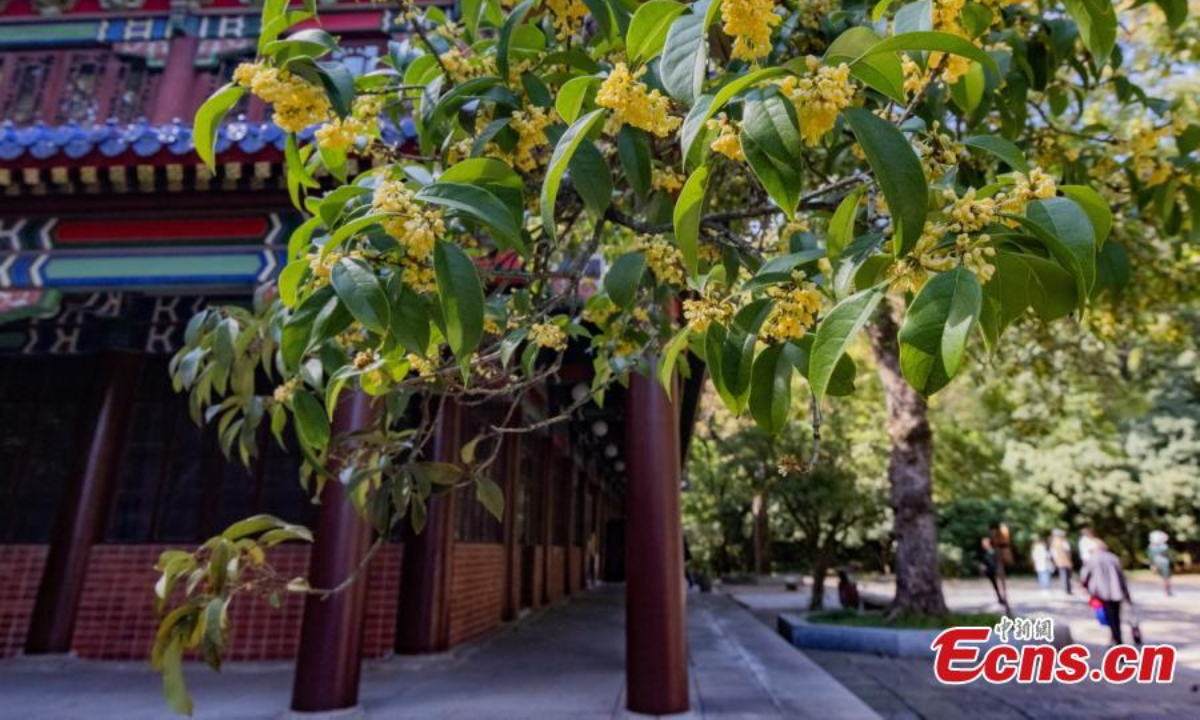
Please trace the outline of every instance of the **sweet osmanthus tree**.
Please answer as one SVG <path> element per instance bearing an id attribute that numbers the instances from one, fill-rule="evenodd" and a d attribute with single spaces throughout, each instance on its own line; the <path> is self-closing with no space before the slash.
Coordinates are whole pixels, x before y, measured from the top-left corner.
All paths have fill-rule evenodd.
<path id="1" fill-rule="evenodd" d="M 868 325 L 888 393 L 894 449 L 891 470 L 898 545 L 898 607 L 920 611 L 943 611 L 929 492 L 930 439 L 923 398 L 943 388 L 971 359 L 999 348 L 1006 327 L 1032 314 L 1046 323 L 1080 313 L 1111 276 L 1101 265 L 1113 214 L 1086 171 L 1089 164 L 1126 161 L 1083 130 L 1071 164 L 1041 167 L 1029 159 L 1073 99 L 1102 84 L 1125 82 L 1116 14 L 1107 0 L 854 2 L 559 0 L 467 0 L 452 21 L 438 9 L 408 13 L 410 43 L 394 46 L 376 68 L 357 76 L 338 60 L 338 39 L 319 29 L 286 32 L 316 15 L 315 5 L 266 0 L 257 57 L 200 108 L 193 129 L 200 157 L 212 164 L 216 126 L 246 92 L 273 105 L 275 123 L 287 132 L 287 186 L 307 221 L 293 233 L 275 292 L 260 293 L 254 308 L 216 307 L 193 318 L 171 371 L 198 419 L 216 424 L 223 448 L 248 460 L 264 423 L 281 439 L 292 427 L 309 492 L 338 481 L 382 534 L 405 518 L 420 530 L 429 494 L 467 485 L 498 516 L 504 500 L 488 474 L 503 435 L 531 429 L 516 414 L 522 394 L 555 374 L 569 341 L 586 351 L 594 365 L 593 393 L 539 424 L 564 418 L 634 372 L 654 372 L 667 386 L 674 373 L 706 371 L 724 403 L 774 433 L 789 424 L 795 376 L 804 377 L 815 419 L 831 397 L 853 392 L 856 369 L 845 350 Z M 164 553 L 158 593 L 165 612 L 154 653 L 174 707 L 188 709 L 179 660 L 192 647 L 219 665 L 229 602 L 238 594 L 332 593 L 274 572 L 263 549 L 281 541 L 309 539 L 306 530 L 266 516 L 240 522 L 196 551 Z M 501 403 L 514 410 L 464 446 L 459 464 L 430 462 L 424 452 L 446 399 L 466 404 Z M 340 397 L 351 391 L 376 398 L 372 426 L 340 434 L 330 424 Z M 386 126 L 408 117 L 418 130 L 416 146 L 388 143 Z M 583 270 L 598 254 L 608 268 L 594 294 Z M 1162 0 L 1163 11 L 1178 25 L 1187 4 Z M 1182 141 L 1173 172 L 1190 179 Z"/>

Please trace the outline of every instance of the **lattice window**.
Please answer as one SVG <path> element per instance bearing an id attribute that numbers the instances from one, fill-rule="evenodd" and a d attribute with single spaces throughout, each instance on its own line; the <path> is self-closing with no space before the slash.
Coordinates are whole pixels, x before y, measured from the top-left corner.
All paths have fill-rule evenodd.
<path id="1" fill-rule="evenodd" d="M 13 53 L 4 58 L 0 78 L 0 117 L 13 122 L 17 125 L 29 125 L 42 118 L 41 112 L 51 80 L 55 64 L 62 57 L 55 53 Z"/>
<path id="2" fill-rule="evenodd" d="M 82 125 L 91 125 L 103 119 L 100 117 L 102 96 L 101 91 L 104 85 L 109 68 L 111 54 L 105 50 L 96 52 L 78 52 L 70 54 L 64 82 L 59 94 L 54 122 L 58 125 L 73 121 Z"/>
<path id="3" fill-rule="evenodd" d="M 112 91 L 108 99 L 106 117 L 112 117 L 123 123 L 132 122 L 149 114 L 150 109 L 159 88 L 162 73 L 150 67 L 146 60 L 139 58 L 121 58 L 116 65 L 116 75 Z"/>

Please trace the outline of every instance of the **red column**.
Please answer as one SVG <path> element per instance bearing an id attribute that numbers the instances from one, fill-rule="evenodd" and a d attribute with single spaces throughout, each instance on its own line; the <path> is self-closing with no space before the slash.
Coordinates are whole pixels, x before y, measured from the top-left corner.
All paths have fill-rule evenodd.
<path id="1" fill-rule="evenodd" d="M 309 595 L 305 602 L 292 698 L 292 710 L 300 712 L 322 712 L 354 707 L 357 703 L 362 651 L 362 637 L 367 591 L 366 577 L 359 577 L 344 591 L 327 599 Z M 338 464 L 335 458 L 330 469 L 335 476 L 326 482 L 320 497 L 321 504 L 310 559 L 309 580 L 315 588 L 331 588 L 341 583 L 357 569 L 370 547 L 373 532 L 369 523 L 358 513 L 337 479 Z M 371 427 L 378 409 L 371 407 L 371 398 L 360 391 L 344 394 L 335 412 L 332 429 L 335 435 Z"/>
<path id="2" fill-rule="evenodd" d="M 649 377 L 634 373 L 627 392 L 626 425 L 626 460 L 628 471 L 627 508 L 626 666 L 627 706 L 630 711 L 648 714 L 668 714 L 685 712 L 689 709 L 686 638 L 686 608 L 680 503 L 681 472 L 679 442 L 678 412 L 656 380 L 655 363 L 651 359 Z"/>
<path id="3" fill-rule="evenodd" d="M 142 358 L 137 354 L 109 351 L 98 359 L 102 366 L 99 383 L 89 402 L 89 412 L 84 416 L 95 420 L 84 431 L 65 492 L 29 627 L 25 650 L 28 655 L 70 652 L 78 607 L 84 588 L 91 546 L 100 540 L 105 529 L 112 493 L 118 479 L 125 434 L 141 371 Z"/>
<path id="4" fill-rule="evenodd" d="M 401 584 L 397 622 L 396 652 L 403 654 L 420 654 L 446 651 L 449 646 L 449 578 L 454 526 L 454 495 L 448 493 L 431 497 L 427 503 L 427 521 L 422 533 L 416 533 L 406 523 L 401 574 Z M 432 460 L 443 462 L 457 463 L 459 459 L 461 411 L 456 403 L 448 400 L 444 402 L 437 433 L 433 439 Z"/>
<path id="5" fill-rule="evenodd" d="M 178 118 L 182 118 L 190 123 L 191 103 L 196 81 L 194 62 L 199 41 L 196 37 L 179 36 L 171 39 L 167 58 L 156 99 L 150 114 L 150 122 L 158 125 L 167 124 Z"/>

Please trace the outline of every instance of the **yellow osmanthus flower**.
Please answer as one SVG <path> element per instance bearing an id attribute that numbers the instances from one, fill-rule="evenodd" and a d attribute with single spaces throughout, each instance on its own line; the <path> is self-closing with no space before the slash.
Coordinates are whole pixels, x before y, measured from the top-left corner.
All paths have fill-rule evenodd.
<path id="1" fill-rule="evenodd" d="M 721 11 L 724 32 L 734 38 L 734 42 L 731 54 L 733 58 L 753 62 L 770 53 L 772 29 L 783 20 L 775 13 L 773 0 L 722 0 Z"/>
<path id="2" fill-rule="evenodd" d="M 335 118 L 326 123 L 315 131 L 315 136 L 320 147 L 326 149 L 347 151 L 354 148 L 359 137 L 367 131 L 365 124 L 354 116 L 343 118 Z"/>
<path id="3" fill-rule="evenodd" d="M 361 121 L 368 122 L 374 122 L 383 111 L 386 105 L 386 98 L 382 95 L 360 95 L 355 98 L 352 108 L 352 113 L 353 117 Z"/>
<path id="4" fill-rule="evenodd" d="M 301 384 L 301 379 L 298 375 L 289 379 L 274 389 L 273 398 L 278 404 L 286 404 L 292 397 Z"/>
<path id="5" fill-rule="evenodd" d="M 708 120 L 706 124 L 709 130 L 719 131 L 718 135 L 709 146 L 712 150 L 736 162 L 740 162 L 746 160 L 741 146 L 738 128 L 735 123 L 731 122 L 724 113 L 720 113 L 717 118 Z"/>
<path id="6" fill-rule="evenodd" d="M 632 74 L 625 63 L 617 63 L 610 74 L 601 85 L 596 96 L 597 105 L 612 110 L 614 119 L 621 124 L 628 124 L 661 137 L 665 137 L 675 131 L 683 121 L 679 118 L 670 115 L 670 100 L 657 90 L 650 90 L 638 78 L 646 71 L 645 67 Z"/>
<path id="7" fill-rule="evenodd" d="M 802 338 L 815 323 L 821 304 L 821 296 L 815 284 L 808 280 L 802 271 L 792 272 L 793 287 L 788 288 L 776 286 L 768 289 L 768 295 L 774 300 L 774 304 L 760 331 L 760 337 L 766 343 L 778 343 Z"/>
<path id="8" fill-rule="evenodd" d="M 233 81 L 274 107 L 273 122 L 287 132 L 298 133 L 311 126 L 325 121 L 332 113 L 330 102 L 324 91 L 287 71 L 267 66 L 261 63 L 242 63 L 234 72 Z"/>
<path id="9" fill-rule="evenodd" d="M 902 54 L 903 90 L 906 96 L 910 98 L 916 96 L 929 80 L 929 74 L 927 70 L 922 69 L 920 65 L 907 54 Z"/>
<path id="10" fill-rule="evenodd" d="M 646 255 L 647 265 L 658 281 L 670 285 L 682 285 L 684 281 L 684 269 L 682 252 L 676 246 L 660 236 L 656 236 L 640 241 L 638 246 Z"/>
<path id="11" fill-rule="evenodd" d="M 651 187 L 657 190 L 661 190 L 671 193 L 679 191 L 683 186 L 687 178 L 682 174 L 675 171 L 669 167 L 653 168 L 651 179 Z"/>
<path id="12" fill-rule="evenodd" d="M 983 198 L 976 198 L 976 188 L 969 188 L 962 197 L 958 197 L 954 191 L 949 189 L 944 192 L 945 199 L 953 201 L 949 213 L 954 222 L 949 226 L 950 230 L 958 232 L 969 232 L 979 230 L 996 219 L 997 211 L 997 199 L 993 197 Z"/>
<path id="13" fill-rule="evenodd" d="M 435 269 L 427 263 L 422 263 L 407 257 L 402 263 L 402 278 L 405 284 L 411 287 L 418 293 L 431 293 L 437 290 Z"/>
<path id="14" fill-rule="evenodd" d="M 581 0 L 547 0 L 547 5 L 553 16 L 557 39 L 561 42 L 580 31 L 589 12 L 586 4 Z"/>
<path id="15" fill-rule="evenodd" d="M 956 238 L 956 250 L 960 255 L 963 266 L 976 275 L 981 284 L 985 284 L 992 278 L 996 269 L 991 260 L 996 254 L 996 249 L 990 245 L 991 237 L 986 234 L 981 234 L 974 237 L 964 234 L 959 234 Z"/>
<path id="16" fill-rule="evenodd" d="M 967 0 L 935 0 L 933 11 L 933 25 L 936 30 L 967 38 L 968 33 L 961 23 L 961 15 Z M 947 85 L 955 84 L 969 69 L 972 62 L 968 59 L 958 55 L 944 56 L 939 52 L 932 52 L 928 58 L 929 67 L 942 67 L 942 78 Z"/>
<path id="17" fill-rule="evenodd" d="M 437 370 L 435 363 L 431 360 L 412 353 L 408 353 L 405 358 L 411 369 L 423 378 L 429 378 L 434 376 Z"/>
<path id="18" fill-rule="evenodd" d="M 807 56 L 808 75 L 799 78 L 789 77 L 780 83 L 780 88 L 794 103 L 799 119 L 800 131 L 805 143 L 811 147 L 819 145 L 822 137 L 834 127 L 840 111 L 850 105 L 854 98 L 855 86 L 851 80 L 849 66 L 843 63 L 837 66 L 823 66 L 816 56 Z"/>
<path id="19" fill-rule="evenodd" d="M 557 325 L 552 323 L 534 323 L 529 330 L 529 340 L 539 347 L 550 349 L 559 352 L 566 350 L 567 346 L 567 337 L 565 331 Z"/>
<path id="20" fill-rule="evenodd" d="M 436 241 L 446 233 L 442 214 L 439 209 L 421 206 L 414 199 L 414 195 L 400 180 L 386 180 L 377 187 L 371 207 L 377 212 L 398 213 L 397 217 L 389 217 L 381 223 L 385 231 L 403 245 L 408 257 L 415 260 L 425 260 L 432 254 Z"/>
<path id="21" fill-rule="evenodd" d="M 696 298 L 683 301 L 683 311 L 685 320 L 689 328 L 697 332 L 705 332 L 713 322 L 724 323 L 733 315 L 733 306 L 728 300 L 711 297 Z"/>
<path id="22" fill-rule="evenodd" d="M 528 172 L 536 170 L 538 166 L 538 160 L 535 155 L 536 151 L 550 145 L 544 130 L 557 119 L 554 110 L 535 106 L 527 110 L 517 111 L 512 114 L 510 125 L 518 135 L 518 142 L 515 150 L 514 163 L 519 169 Z"/>
<path id="23" fill-rule="evenodd" d="M 597 296 L 594 300 L 590 301 L 584 310 L 581 315 L 582 319 L 600 326 L 605 325 L 612 316 L 617 313 L 619 309 L 613 301 L 606 296 Z"/>
<path id="24" fill-rule="evenodd" d="M 951 269 L 955 266 L 955 259 L 946 249 L 939 247 L 940 238 L 946 233 L 946 226 L 927 221 L 921 236 L 912 250 L 907 256 L 896 261 L 888 270 L 889 288 L 894 291 L 902 293 L 919 291 L 931 275 Z"/>
<path id="25" fill-rule="evenodd" d="M 1020 215 L 1024 213 L 1027 203 L 1036 199 L 1046 199 L 1054 197 L 1058 191 L 1054 178 L 1040 168 L 1034 167 L 1027 176 L 1018 172 L 1013 174 L 1014 182 L 996 195 L 998 211 L 1005 214 Z M 1016 221 L 1008 219 L 1003 219 L 1004 224 L 1016 227 Z"/>

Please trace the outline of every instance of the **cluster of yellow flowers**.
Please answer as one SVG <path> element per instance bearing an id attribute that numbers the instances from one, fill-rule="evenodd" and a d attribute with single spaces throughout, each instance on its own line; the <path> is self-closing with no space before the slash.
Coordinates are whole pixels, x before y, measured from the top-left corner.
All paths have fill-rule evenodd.
<path id="1" fill-rule="evenodd" d="M 902 54 L 903 90 L 906 96 L 910 98 L 915 97 L 921 90 L 929 80 L 929 74 L 927 70 L 922 69 L 922 67 L 906 53 Z"/>
<path id="2" fill-rule="evenodd" d="M 386 100 L 385 96 L 376 94 L 366 94 L 356 96 L 352 108 L 352 116 L 364 122 L 374 122 L 383 111 L 386 105 Z"/>
<path id="3" fill-rule="evenodd" d="M 969 188 L 961 198 L 951 189 L 944 190 L 943 196 L 952 203 L 949 213 L 954 222 L 949 225 L 948 229 L 957 232 L 970 232 L 979 230 L 996 219 L 998 205 L 996 197 L 976 198 L 976 188 Z"/>
<path id="4" fill-rule="evenodd" d="M 550 349 L 559 352 L 566 350 L 567 346 L 567 336 L 562 328 L 552 323 L 535 323 L 530 327 L 529 340 L 539 347 Z"/>
<path id="5" fill-rule="evenodd" d="M 637 247 L 645 253 L 648 267 L 659 282 L 671 285 L 682 285 L 684 281 L 684 268 L 682 254 L 676 246 L 660 236 L 642 240 Z"/>
<path id="6" fill-rule="evenodd" d="M 613 110 L 613 119 L 619 124 L 628 124 L 661 137 L 666 137 L 678 128 L 683 120 L 670 114 L 670 101 L 657 90 L 650 91 L 638 78 L 646 71 L 645 66 L 632 74 L 625 63 L 617 63 L 597 92 L 596 101 L 599 106 Z"/>
<path id="7" fill-rule="evenodd" d="M 320 147 L 326 149 L 348 151 L 354 147 L 359 137 L 367 131 L 367 127 L 364 122 L 353 116 L 343 118 L 335 118 L 316 129 L 315 136 Z"/>
<path id="8" fill-rule="evenodd" d="M 352 362 L 355 368 L 359 370 L 364 370 L 372 364 L 378 359 L 376 353 L 372 351 L 363 350 L 356 353 Z"/>
<path id="9" fill-rule="evenodd" d="M 653 189 L 665 191 L 669 193 L 673 193 L 679 191 L 683 186 L 686 181 L 686 176 L 673 170 L 670 166 L 652 169 L 651 181 L 651 185 Z"/>
<path id="10" fill-rule="evenodd" d="M 315 279 L 318 286 L 329 280 L 333 267 L 339 262 L 343 255 L 336 251 L 332 251 L 326 254 L 317 254 L 309 256 L 309 267 Z"/>
<path id="11" fill-rule="evenodd" d="M 457 84 L 482 74 L 483 67 L 479 63 L 474 63 L 456 47 L 451 47 L 448 51 L 439 54 L 440 65 L 445 68 L 450 80 Z"/>
<path id="12" fill-rule="evenodd" d="M 927 222 L 921 236 L 909 255 L 896 261 L 888 270 L 889 288 L 900 293 L 919 291 L 932 274 L 952 269 L 955 265 L 955 259 L 946 248 L 939 247 L 940 239 L 945 232 L 945 226 Z"/>
<path id="13" fill-rule="evenodd" d="M 728 300 L 706 296 L 698 299 L 688 299 L 683 302 L 684 317 L 689 328 L 697 332 L 705 332 L 713 322 L 724 323 L 732 316 L 734 308 Z"/>
<path id="14" fill-rule="evenodd" d="M 774 0 L 722 0 L 721 11 L 724 32 L 735 39 L 732 49 L 732 58 L 753 62 L 770 53 L 772 28 L 782 21 L 781 17 L 774 13 Z"/>
<path id="15" fill-rule="evenodd" d="M 405 358 L 411 369 L 417 373 L 420 377 L 425 378 L 433 377 L 437 369 L 436 364 L 431 360 L 412 353 L 408 353 Z"/>
<path id="16" fill-rule="evenodd" d="M 820 60 L 814 56 L 807 56 L 807 63 L 809 75 L 799 78 L 791 76 L 780 83 L 780 89 L 793 101 L 798 114 L 801 134 L 806 144 L 812 147 L 819 145 L 822 137 L 835 126 L 838 113 L 853 102 L 855 87 L 850 78 L 850 67 L 844 63 L 837 66 L 822 66 Z"/>
<path id="17" fill-rule="evenodd" d="M 274 389 L 273 398 L 276 403 L 285 404 L 290 401 L 298 387 L 301 385 L 301 379 L 298 375 L 289 379 Z"/>
<path id="18" fill-rule="evenodd" d="M 716 118 L 707 121 L 706 126 L 709 130 L 718 131 L 718 135 L 709 146 L 712 150 L 736 162 L 744 161 L 745 159 L 736 125 L 728 119 L 724 113 L 720 113 Z"/>
<path id="19" fill-rule="evenodd" d="M 966 0 L 934 0 L 933 23 L 936 30 L 960 36 L 965 38 L 969 35 L 961 23 L 961 14 L 966 4 Z M 930 53 L 928 62 L 930 67 L 943 66 L 942 77 L 947 85 L 953 84 L 967 72 L 971 64 L 970 60 L 958 55 L 950 55 L 943 59 L 943 54 L 939 52 Z"/>
<path id="20" fill-rule="evenodd" d="M 554 17 L 554 23 L 557 39 L 561 42 L 575 34 L 581 29 L 589 11 L 585 3 L 581 0 L 547 0 L 547 5 Z"/>
<path id="21" fill-rule="evenodd" d="M 768 289 L 768 295 L 774 300 L 774 304 L 760 331 L 760 338 L 766 343 L 777 343 L 802 338 L 815 323 L 821 304 L 821 296 L 815 284 L 808 280 L 802 271 L 797 270 L 792 273 L 793 287 L 787 288 L 776 286 Z"/>
<path id="22" fill-rule="evenodd" d="M 1133 160 L 1134 174 L 1147 186 L 1159 185 L 1170 179 L 1174 169 L 1171 164 L 1162 160 L 1157 154 L 1163 138 L 1169 134 L 1170 126 L 1156 128 L 1143 118 L 1139 117 L 1131 121 L 1127 129 L 1127 138 L 1121 145 L 1121 149 L 1127 152 Z"/>
<path id="23" fill-rule="evenodd" d="M 923 137 L 915 137 L 913 143 L 920 157 L 922 166 L 926 177 L 930 182 L 935 182 L 945 176 L 946 172 L 958 162 L 958 158 L 963 149 L 962 145 L 955 141 L 953 137 L 941 131 L 939 121 L 934 121 L 929 133 Z"/>
<path id="24" fill-rule="evenodd" d="M 287 71 L 267 66 L 261 62 L 240 64 L 234 72 L 233 80 L 240 85 L 274 107 L 273 122 L 287 132 L 298 133 L 310 126 L 325 121 L 331 114 L 331 107 L 327 96 L 322 90 Z"/>
<path id="25" fill-rule="evenodd" d="M 973 237 L 967 234 L 963 233 L 956 236 L 955 249 L 961 258 L 963 266 L 976 275 L 981 284 L 985 284 L 991 279 L 995 272 L 995 267 L 990 260 L 996 256 L 996 249 L 990 245 L 991 237 L 985 233 Z"/>
<path id="26" fill-rule="evenodd" d="M 589 302 L 587 306 L 581 314 L 583 320 L 593 323 L 599 326 L 605 325 L 612 316 L 618 312 L 618 307 L 611 299 L 605 296 L 598 296 Z"/>
<path id="27" fill-rule="evenodd" d="M 441 211 L 436 208 L 425 208 L 414 201 L 414 195 L 400 180 L 386 180 L 376 188 L 372 204 L 373 210 L 377 212 L 398 213 L 396 217 L 387 218 L 382 224 L 385 231 L 404 245 L 407 256 L 415 260 L 425 260 L 432 254 L 436 241 L 446 233 Z"/>
<path id="28" fill-rule="evenodd" d="M 535 155 L 536 150 L 550 146 L 544 130 L 556 120 L 555 110 L 532 105 L 529 110 L 514 111 L 509 125 L 518 133 L 518 142 L 515 150 L 514 163 L 519 169 L 528 172 L 534 171 L 538 166 L 538 159 Z"/>

